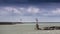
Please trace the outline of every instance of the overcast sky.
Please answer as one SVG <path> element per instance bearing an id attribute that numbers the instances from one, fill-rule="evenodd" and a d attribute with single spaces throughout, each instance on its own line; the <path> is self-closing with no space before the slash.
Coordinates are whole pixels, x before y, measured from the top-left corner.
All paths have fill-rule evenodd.
<path id="1" fill-rule="evenodd" d="M 35 18 L 38 18 L 39 22 L 60 22 L 60 2 L 59 4 L 60 1 L 56 0 L 48 0 L 50 1 L 46 0 L 47 1 L 43 0 L 0 0 L 0 22 L 7 22 L 5 21 L 12 22 L 10 21 L 16 22 L 20 21 L 21 18 L 23 20 L 21 21 L 28 22 L 35 22 Z"/>

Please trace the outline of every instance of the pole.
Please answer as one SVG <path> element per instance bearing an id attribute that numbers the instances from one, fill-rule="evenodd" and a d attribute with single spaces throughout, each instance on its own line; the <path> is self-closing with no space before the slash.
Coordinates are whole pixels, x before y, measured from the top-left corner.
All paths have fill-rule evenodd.
<path id="1" fill-rule="evenodd" d="M 36 29 L 39 30 L 38 19 L 36 17 Z"/>

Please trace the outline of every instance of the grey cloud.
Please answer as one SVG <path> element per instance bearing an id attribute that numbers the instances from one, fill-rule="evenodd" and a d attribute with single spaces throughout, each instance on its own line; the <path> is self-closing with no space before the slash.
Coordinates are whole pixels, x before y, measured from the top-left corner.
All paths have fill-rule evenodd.
<path id="1" fill-rule="evenodd" d="M 10 4 L 14 3 L 12 4 L 19 3 L 32 3 L 30 4 L 35 3 L 33 4 L 38 3 L 43 2 L 41 3 L 48 2 L 60 2 L 60 0 L 0 0 L 0 3 L 4 3 L 2 4 L 7 3 L 12 3 Z"/>

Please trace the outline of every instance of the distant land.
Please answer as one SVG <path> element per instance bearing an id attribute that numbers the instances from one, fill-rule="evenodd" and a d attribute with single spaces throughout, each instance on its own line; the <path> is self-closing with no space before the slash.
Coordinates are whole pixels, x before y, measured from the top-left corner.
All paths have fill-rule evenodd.
<path id="1" fill-rule="evenodd" d="M 60 23 L 60 22 L 38 22 L 41 23 Z M 26 23 L 36 23 L 34 22 L 23 22 Z"/>
<path id="2" fill-rule="evenodd" d="M 19 24 L 30 23 L 37 23 L 35 22 L 0 22 L 0 25 L 10 25 Z M 60 22 L 38 22 L 41 23 L 60 23 Z"/>
<path id="3" fill-rule="evenodd" d="M 21 22 L 0 22 L 0 25 L 8 25 L 19 24 L 24 24 Z"/>

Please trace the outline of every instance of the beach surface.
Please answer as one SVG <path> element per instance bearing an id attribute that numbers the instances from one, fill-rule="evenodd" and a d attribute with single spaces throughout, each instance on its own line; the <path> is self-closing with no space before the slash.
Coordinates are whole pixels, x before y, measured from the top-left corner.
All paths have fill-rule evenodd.
<path id="1" fill-rule="evenodd" d="M 60 34 L 60 30 L 35 30 L 35 24 L 16 24 L 14 25 L 0 25 L 0 34 Z M 42 27 L 49 26 L 53 26 L 54 25 L 59 26 L 60 24 L 39 24 L 40 29 Z"/>

